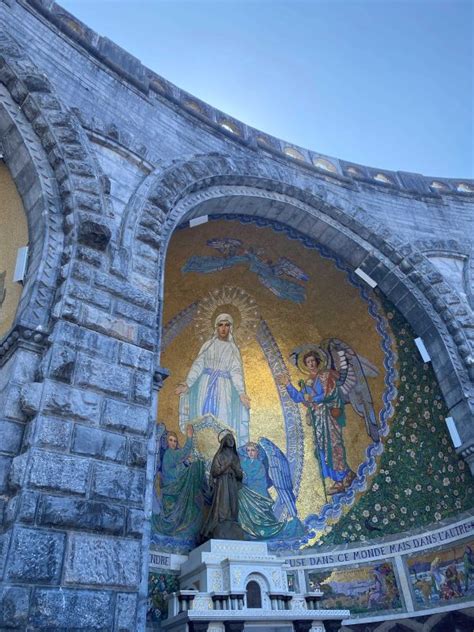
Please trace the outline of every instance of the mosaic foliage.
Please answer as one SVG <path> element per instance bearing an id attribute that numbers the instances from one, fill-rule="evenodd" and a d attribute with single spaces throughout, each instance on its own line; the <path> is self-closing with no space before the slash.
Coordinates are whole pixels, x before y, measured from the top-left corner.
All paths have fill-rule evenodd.
<path id="1" fill-rule="evenodd" d="M 148 578 L 148 599 L 147 622 L 158 624 L 167 617 L 167 602 L 166 597 L 173 592 L 176 592 L 179 588 L 179 580 L 177 574 L 166 572 L 150 572 Z M 159 630 L 159 625 L 154 627 Z"/>
<path id="2" fill-rule="evenodd" d="M 359 540 L 364 541 L 421 527 L 453 516 L 474 506 L 474 481 L 464 461 L 456 455 L 445 425 L 447 411 L 431 364 L 424 364 L 413 341 L 416 336 L 399 312 L 385 299 L 379 295 L 397 342 L 399 365 L 399 378 L 398 393 L 390 433 L 385 441 L 385 448 L 380 460 L 379 470 L 372 480 L 369 489 L 337 524 L 321 539 L 320 544 L 340 544 Z"/>

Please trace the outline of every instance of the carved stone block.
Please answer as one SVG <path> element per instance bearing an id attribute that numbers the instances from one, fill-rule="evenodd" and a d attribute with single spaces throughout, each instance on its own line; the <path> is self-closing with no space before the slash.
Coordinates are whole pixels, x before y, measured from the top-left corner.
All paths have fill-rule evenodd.
<path id="1" fill-rule="evenodd" d="M 93 631 L 111 630 L 113 625 L 113 593 L 102 591 L 76 590 L 60 588 L 52 589 L 36 589 L 32 602 L 30 620 L 36 629 L 43 630 L 61 629 L 65 630 L 76 629 L 79 621 L 82 628 Z"/>
<path id="2" fill-rule="evenodd" d="M 118 434 L 104 431 L 86 426 L 77 425 L 75 428 L 71 447 L 71 451 L 78 454 L 102 458 L 120 462 L 125 459 L 126 449 L 126 438 Z"/>
<path id="3" fill-rule="evenodd" d="M 142 504 L 144 499 L 145 481 L 145 477 L 144 473 L 125 467 L 108 465 L 108 464 L 97 463 L 93 466 L 92 489 L 92 493 L 95 498 L 107 498 L 119 501 L 128 501 L 135 504 Z"/>
<path id="4" fill-rule="evenodd" d="M 29 528 L 17 528 L 13 534 L 7 567 L 7 576 L 9 580 L 27 583 L 39 582 L 48 583 L 58 583 L 60 577 L 65 540 L 65 535 L 60 533 L 51 533 Z"/>
<path id="5" fill-rule="evenodd" d="M 5 629 L 24 628 L 27 622 L 29 603 L 29 589 L 20 587 L 7 587 L 0 590 L 0 628 Z"/>
<path id="6" fill-rule="evenodd" d="M 65 568 L 65 579 L 67 583 L 105 586 L 109 585 L 130 588 L 136 588 L 140 580 L 140 562 L 141 556 L 140 543 L 134 540 L 118 539 L 113 539 L 88 535 L 72 534 L 70 538 L 66 555 Z"/>
<path id="7" fill-rule="evenodd" d="M 75 457 L 71 457 L 57 454 L 52 459 L 53 454 L 45 451 L 37 451 L 32 454 L 28 477 L 29 484 L 37 488 L 49 489 L 77 494 L 85 494 L 87 490 L 89 469 L 90 465 L 88 460 Z"/>
<path id="8" fill-rule="evenodd" d="M 136 595 L 124 593 L 119 593 L 116 598 L 115 621 L 115 628 L 116 632 L 134 632 L 136 629 L 136 611 L 137 599 Z"/>
<path id="9" fill-rule="evenodd" d="M 68 498 L 53 496 L 43 496 L 40 502 L 37 521 L 39 525 L 67 528 L 93 530 L 116 534 L 123 533 L 125 522 L 125 509 L 121 506 L 105 503 Z"/>
<path id="10" fill-rule="evenodd" d="M 103 362 L 88 356 L 80 356 L 77 364 L 75 381 L 77 385 L 87 387 L 92 387 L 111 394 L 120 395 L 126 397 L 130 391 L 131 381 L 131 377 L 130 370 L 125 368 Z"/>
<path id="11" fill-rule="evenodd" d="M 42 407 L 44 412 L 54 414 L 66 418 L 85 420 L 89 422 L 98 422 L 100 414 L 100 403 L 101 399 L 99 395 L 91 391 L 85 391 L 54 382 L 45 381 L 45 391 L 43 397 Z"/>
<path id="12" fill-rule="evenodd" d="M 124 403 L 109 399 L 106 399 L 102 419 L 102 425 L 111 429 L 118 431 L 123 431 L 141 434 L 146 434 L 148 426 L 149 416 L 149 412 L 148 408 Z"/>

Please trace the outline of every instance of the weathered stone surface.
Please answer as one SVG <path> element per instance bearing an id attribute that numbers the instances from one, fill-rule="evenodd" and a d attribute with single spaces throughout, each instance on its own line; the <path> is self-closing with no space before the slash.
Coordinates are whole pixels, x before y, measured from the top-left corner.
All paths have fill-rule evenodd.
<path id="1" fill-rule="evenodd" d="M 76 355 L 73 349 L 64 345 L 55 345 L 52 350 L 49 366 L 48 375 L 56 380 L 68 383 L 71 383 L 75 363 Z"/>
<path id="2" fill-rule="evenodd" d="M 151 373 L 143 374 L 138 372 L 134 377 L 132 391 L 132 396 L 135 401 L 145 404 L 150 402 L 152 394 L 153 388 L 153 381 Z"/>
<path id="3" fill-rule="evenodd" d="M 134 588 L 138 585 L 140 577 L 140 564 L 141 554 L 139 542 L 121 538 L 109 538 L 77 534 L 72 534 L 69 540 L 65 564 L 65 579 L 66 583 Z"/>
<path id="4" fill-rule="evenodd" d="M 79 458 L 54 454 L 44 451 L 36 451 L 31 456 L 31 463 L 29 469 L 28 482 L 34 487 L 78 494 L 85 494 L 87 490 L 89 469 L 90 465 L 88 460 Z"/>
<path id="5" fill-rule="evenodd" d="M 85 216 L 79 224 L 78 237 L 79 242 L 91 248 L 101 251 L 104 251 L 111 238 L 111 230 L 103 223 L 90 217 Z"/>
<path id="6" fill-rule="evenodd" d="M 58 321 L 55 326 L 53 336 L 55 341 L 66 344 L 78 350 L 88 351 L 93 354 L 99 355 L 111 361 L 116 359 L 120 343 L 117 341 L 106 336 L 77 325 L 63 321 Z"/>
<path id="7" fill-rule="evenodd" d="M 5 587 L 0 590 L 0 628 L 3 630 L 24 628 L 27 621 L 29 605 L 29 589 L 20 587 Z"/>
<path id="8" fill-rule="evenodd" d="M 130 320 L 152 327 L 156 321 L 156 317 L 153 312 L 139 307 L 134 304 L 125 301 L 117 300 L 115 306 L 115 313 L 121 316 L 123 316 Z"/>
<path id="9" fill-rule="evenodd" d="M 0 456 L 0 493 L 7 490 L 9 474 L 12 461 L 12 457 L 8 456 Z"/>
<path id="10" fill-rule="evenodd" d="M 11 535 L 11 531 L 7 531 L 0 535 L 0 577 L 3 577 L 4 569 L 5 566 L 7 553 Z"/>
<path id="11" fill-rule="evenodd" d="M 5 365 L 0 376 L 0 392 L 6 385 L 8 380 L 20 384 L 34 380 L 34 377 L 37 370 L 40 359 L 40 355 L 36 352 L 30 351 L 23 349 L 18 349 L 15 353 Z"/>
<path id="12" fill-rule="evenodd" d="M 71 295 L 80 300 L 94 304 L 103 309 L 110 309 L 112 302 L 112 298 L 107 292 L 96 289 L 77 281 L 70 284 L 70 290 Z"/>
<path id="13" fill-rule="evenodd" d="M 21 486 L 24 482 L 29 455 L 26 451 L 13 459 L 9 475 L 9 484 L 12 489 L 15 489 Z"/>
<path id="14" fill-rule="evenodd" d="M 111 504 L 54 496 L 43 496 L 40 502 L 38 514 L 38 524 L 48 526 L 102 531 L 115 534 L 119 534 L 123 532 L 125 525 L 125 511 L 124 507 Z"/>
<path id="15" fill-rule="evenodd" d="M 38 493 L 29 491 L 22 491 L 11 499 L 10 500 L 5 510 L 5 520 L 6 524 L 11 524 L 15 519 L 17 522 L 28 523 L 32 523 L 34 522 L 38 498 Z"/>
<path id="16" fill-rule="evenodd" d="M 147 445 L 145 441 L 142 441 L 133 439 L 129 441 L 129 451 L 127 461 L 127 463 L 133 467 L 143 467 L 146 465 L 147 455 Z"/>
<path id="17" fill-rule="evenodd" d="M 9 580 L 27 583 L 55 583 L 59 581 L 65 544 L 65 534 L 49 532 L 28 528 L 17 528 L 13 534 L 7 566 L 7 576 Z"/>
<path id="18" fill-rule="evenodd" d="M 19 398 L 19 404 L 21 401 L 21 407 L 24 412 L 28 414 L 34 414 L 39 411 L 41 403 L 41 399 L 43 391 L 43 383 L 35 382 L 25 385 L 21 390 L 21 394 Z"/>
<path id="19" fill-rule="evenodd" d="M 119 359 L 120 363 L 130 367 L 147 371 L 151 371 L 153 364 L 153 355 L 152 353 L 134 345 L 123 343 L 120 346 Z"/>
<path id="20" fill-rule="evenodd" d="M 30 621 L 34 629 L 63 632 L 67 630 L 90 632 L 97 630 L 103 632 L 113 629 L 113 593 L 104 591 L 78 590 L 60 588 L 48 589 L 40 588 L 35 591 L 31 606 Z"/>
<path id="21" fill-rule="evenodd" d="M 17 454 L 20 448 L 24 429 L 24 425 L 3 419 L 0 422 L 0 451 L 9 454 Z"/>
<path id="22" fill-rule="evenodd" d="M 149 416 L 149 412 L 148 408 L 124 403 L 109 399 L 106 399 L 102 420 L 102 425 L 109 428 L 119 431 L 125 431 L 140 434 L 146 434 L 148 426 Z"/>
<path id="23" fill-rule="evenodd" d="M 119 593 L 116 598 L 115 623 L 115 632 L 133 632 L 136 628 L 136 613 L 137 599 L 136 595 L 125 593 Z"/>
<path id="24" fill-rule="evenodd" d="M 143 503 L 145 486 L 145 478 L 144 473 L 125 467 L 99 463 L 93 465 L 92 489 L 92 493 L 95 498 L 108 498 L 120 501 L 128 501 L 139 504 Z"/>
<path id="25" fill-rule="evenodd" d="M 116 365 L 112 365 L 87 356 L 81 355 L 78 361 L 75 380 L 77 385 L 87 387 L 91 387 L 111 394 L 120 395 L 127 397 L 130 391 L 131 379 L 131 374 L 129 369 L 123 368 Z"/>
<path id="26" fill-rule="evenodd" d="M 31 413 L 39 412 L 40 406 L 43 412 L 48 413 L 70 419 L 70 418 L 86 420 L 90 422 L 98 422 L 100 415 L 100 403 L 101 399 L 99 395 L 93 392 L 79 389 L 55 382 L 47 380 L 44 383 L 44 392 L 43 389 L 43 384 L 31 384 L 24 387 L 22 391 L 22 399 L 24 403 L 24 409 Z"/>
<path id="27" fill-rule="evenodd" d="M 95 276 L 95 282 L 96 286 L 106 290 L 126 300 L 131 304 L 148 309 L 154 309 L 156 298 L 154 294 L 144 292 L 138 289 L 131 284 L 118 279 L 110 275 L 105 274 L 101 272 L 97 272 Z"/>
<path id="28" fill-rule="evenodd" d="M 23 421 L 25 417 L 21 404 L 21 396 L 20 398 L 21 387 L 17 385 L 11 385 L 5 392 L 0 395 L 0 406 L 2 411 L 2 415 L 7 418 Z"/>
<path id="29" fill-rule="evenodd" d="M 145 521 L 145 515 L 143 511 L 139 510 L 132 509 L 128 511 L 127 524 L 127 534 L 134 536 L 141 536 L 143 533 Z"/>
<path id="30" fill-rule="evenodd" d="M 71 449 L 71 451 L 80 454 L 118 461 L 123 461 L 125 457 L 126 443 L 126 438 L 115 433 L 108 432 L 89 427 L 77 425 L 74 430 L 74 434 Z"/>
<path id="31" fill-rule="evenodd" d="M 144 326 L 140 326 L 138 330 L 137 336 L 137 340 L 138 344 L 144 347 L 145 349 L 154 350 L 156 345 L 157 337 L 155 328 L 151 328 Z"/>
<path id="32" fill-rule="evenodd" d="M 129 323 L 126 319 L 113 317 L 102 310 L 91 306 L 83 306 L 82 313 L 82 322 L 87 326 L 101 333 L 107 334 L 125 341 L 136 342 L 138 338 L 138 325 L 135 323 Z"/>
<path id="33" fill-rule="evenodd" d="M 52 447 L 61 450 L 67 450 L 71 441 L 72 427 L 72 423 L 65 420 L 41 415 L 31 422 L 33 427 L 33 435 L 31 443 L 38 447 Z"/>

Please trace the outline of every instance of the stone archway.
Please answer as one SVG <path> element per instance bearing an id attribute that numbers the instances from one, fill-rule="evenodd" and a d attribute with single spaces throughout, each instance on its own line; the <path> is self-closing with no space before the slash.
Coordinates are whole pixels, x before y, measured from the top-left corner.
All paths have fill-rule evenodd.
<path id="1" fill-rule="evenodd" d="M 0 81 L 3 85 L 1 95 L 0 128 L 4 157 L 22 198 L 29 226 L 31 252 L 27 279 L 15 322 L 22 331 L 29 331 L 28 338 L 42 343 L 53 311 L 57 317 L 61 308 L 58 304 L 65 291 L 57 291 L 66 275 L 60 275 L 58 270 L 72 259 L 78 246 L 82 245 L 103 251 L 110 240 L 110 230 L 98 219 L 106 206 L 101 181 L 84 133 L 73 114 L 63 107 L 48 80 L 9 36 L 3 34 L 0 40 Z M 4 341 L 1 351 L 6 352 L 20 335 L 18 329 L 15 336 Z"/>
<path id="2" fill-rule="evenodd" d="M 168 243 L 174 229 L 183 222 L 202 215 L 238 213 L 274 218 L 326 246 L 355 268 L 360 267 L 377 282 L 382 292 L 394 303 L 426 345 L 433 360 L 433 365 L 451 415 L 455 418 L 463 443 L 459 453 L 474 467 L 474 439 L 472 425 L 471 377 L 474 369 L 470 342 L 467 336 L 469 323 L 460 301 L 426 257 L 414 246 L 402 243 L 385 225 L 373 221 L 363 210 L 349 206 L 328 192 L 308 174 L 268 160 L 237 159 L 219 155 L 209 155 L 172 165 L 149 184 L 147 197 L 135 201 L 124 218 L 121 235 L 127 235 L 127 249 L 129 253 L 125 266 L 129 273 L 134 270 L 153 278 L 163 279 L 163 264 Z"/>

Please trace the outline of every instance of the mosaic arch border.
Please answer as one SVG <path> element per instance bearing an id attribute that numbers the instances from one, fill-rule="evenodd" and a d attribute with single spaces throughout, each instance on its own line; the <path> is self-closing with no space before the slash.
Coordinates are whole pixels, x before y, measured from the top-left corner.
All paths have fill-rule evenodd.
<path id="1" fill-rule="evenodd" d="M 64 107 L 47 78 L 33 63 L 13 38 L 2 32 L 0 39 L 0 140 L 4 153 L 4 158 L 22 199 L 29 229 L 30 251 L 28 274 L 13 326 L 0 343 L 0 359 L 11 352 L 20 340 L 40 345 L 46 342 L 52 314 L 59 318 L 66 290 L 67 264 L 72 261 L 81 245 L 104 251 L 110 238 L 110 231 L 100 220 L 100 213 L 107 207 L 101 177 L 89 146 L 89 141 L 72 113 Z M 96 239 L 97 234 L 102 235 L 102 241 Z"/>
<path id="2" fill-rule="evenodd" d="M 358 266 L 377 281 L 381 290 L 397 307 L 419 336 L 423 338 L 432 358 L 436 375 L 451 415 L 455 418 L 463 443 L 458 451 L 474 471 L 474 433 L 471 422 L 474 411 L 474 385 L 474 359 L 466 332 L 471 323 L 461 302 L 429 260 L 415 246 L 401 242 L 384 224 L 375 221 L 362 209 L 354 207 L 328 190 L 303 170 L 292 169 L 267 159 L 232 158 L 220 155 L 207 155 L 173 163 L 169 167 L 149 174 L 124 211 L 118 246 L 111 266 L 125 277 L 133 270 L 147 271 L 149 278 L 163 280 L 166 249 L 173 232 L 182 222 L 201 215 L 244 213 L 255 216 L 273 217 L 282 223 L 295 226 L 300 232 L 327 247 L 354 269 Z M 161 311 L 157 316 L 158 328 L 155 346 L 159 349 L 161 330 Z"/>
<path id="3" fill-rule="evenodd" d="M 368 313 L 374 322 L 384 356 L 384 367 L 386 371 L 384 381 L 383 406 L 379 414 L 381 436 L 386 436 L 389 431 L 388 422 L 394 411 L 392 402 L 397 392 L 395 381 L 397 376 L 396 367 L 396 355 L 391 347 L 391 341 L 385 317 L 365 284 L 354 273 L 353 269 L 326 247 L 319 245 L 311 238 L 288 226 L 271 219 L 242 215 L 217 214 L 210 217 L 211 221 L 225 219 L 237 221 L 243 224 L 252 224 L 258 227 L 267 227 L 276 232 L 285 234 L 289 239 L 297 241 L 305 248 L 315 251 L 324 258 L 334 263 L 337 268 L 345 274 L 349 283 L 358 290 L 360 298 L 367 304 Z M 365 451 L 365 459 L 358 467 L 356 480 L 350 490 L 324 505 L 319 514 L 310 514 L 303 521 L 310 531 L 303 537 L 283 541 L 278 539 L 266 541 L 270 550 L 282 552 L 299 548 L 304 545 L 320 531 L 326 529 L 328 519 L 336 519 L 340 517 L 345 507 L 352 506 L 357 494 L 365 490 L 367 486 L 367 478 L 375 472 L 376 458 L 384 451 L 383 442 L 370 444 Z M 152 537 L 152 543 L 167 548 L 183 545 L 182 540 L 164 536 Z M 288 459 L 288 437 L 292 433 L 296 434 L 297 453 L 302 454 L 302 445 L 299 445 L 298 437 L 302 443 L 302 437 L 298 433 L 298 428 L 288 427 L 288 421 L 294 421 L 291 416 L 284 415 L 285 419 L 287 442 L 286 450 Z M 170 324 L 174 332 L 180 331 L 180 322 L 187 321 L 190 305 L 171 320 Z M 281 355 L 270 331 L 267 331 L 265 340 L 277 348 L 277 356 Z M 299 488 L 298 468 L 293 468 L 292 475 L 295 487 Z M 164 335 L 171 341 L 172 337 L 166 336 L 168 327 L 164 327 Z"/>

